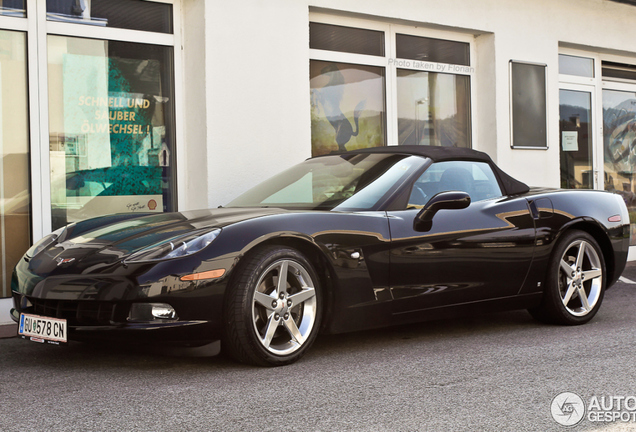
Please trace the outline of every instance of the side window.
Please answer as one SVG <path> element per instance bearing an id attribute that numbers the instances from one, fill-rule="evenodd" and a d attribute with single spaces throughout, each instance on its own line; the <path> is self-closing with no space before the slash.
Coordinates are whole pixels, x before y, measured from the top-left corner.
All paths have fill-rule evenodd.
<path id="1" fill-rule="evenodd" d="M 421 208 L 437 193 L 448 191 L 462 191 L 469 194 L 473 202 L 501 196 L 501 190 L 494 174 L 488 163 L 465 161 L 435 162 L 414 182 L 408 204 L 408 208 Z"/>

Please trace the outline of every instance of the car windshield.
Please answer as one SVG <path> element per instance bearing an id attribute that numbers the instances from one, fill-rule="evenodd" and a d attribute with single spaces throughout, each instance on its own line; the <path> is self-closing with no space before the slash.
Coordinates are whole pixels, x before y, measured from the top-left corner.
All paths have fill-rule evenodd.
<path id="1" fill-rule="evenodd" d="M 386 200 L 394 190 L 404 182 L 410 174 L 425 164 L 427 159 L 417 156 L 363 153 L 364 154 L 331 155 L 308 160 L 289 169 L 269 179 L 230 202 L 226 207 L 274 207 L 296 209 L 329 210 L 374 210 Z"/>

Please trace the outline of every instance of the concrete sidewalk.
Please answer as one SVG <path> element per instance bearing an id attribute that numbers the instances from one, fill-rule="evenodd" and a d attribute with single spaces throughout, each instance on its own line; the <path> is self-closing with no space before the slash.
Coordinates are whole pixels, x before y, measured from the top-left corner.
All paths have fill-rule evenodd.
<path id="1" fill-rule="evenodd" d="M 627 264 L 625 269 L 621 276 L 622 279 L 619 279 L 619 282 L 629 283 L 633 283 L 636 284 L 636 261 L 629 261 Z"/>
<path id="2" fill-rule="evenodd" d="M 10 324 L 8 325 L 0 325 L 0 339 L 5 338 L 16 337 L 17 335 L 17 324 Z"/>

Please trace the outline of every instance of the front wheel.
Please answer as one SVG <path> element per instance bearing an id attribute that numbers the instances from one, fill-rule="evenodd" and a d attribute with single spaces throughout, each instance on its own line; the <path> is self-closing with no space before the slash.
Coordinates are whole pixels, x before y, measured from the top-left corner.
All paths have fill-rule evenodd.
<path id="1" fill-rule="evenodd" d="M 586 323 L 592 319 L 599 310 L 604 294 L 606 281 L 605 270 L 605 264 L 602 253 L 598 244 L 594 238 L 586 232 L 575 230 L 566 233 L 555 247 L 551 262 L 548 267 L 547 281 L 542 303 L 539 307 L 529 310 L 532 315 L 541 321 L 565 325 L 577 325 Z"/>
<path id="2" fill-rule="evenodd" d="M 276 246 L 263 249 L 248 257 L 246 263 L 235 270 L 241 273 L 228 288 L 225 305 L 224 334 L 224 347 L 234 359 L 244 363 L 267 366 L 278 366 L 295 362 L 307 351 L 317 336 L 321 317 L 322 295 L 317 276 L 311 264 L 301 253 L 294 249 Z"/>

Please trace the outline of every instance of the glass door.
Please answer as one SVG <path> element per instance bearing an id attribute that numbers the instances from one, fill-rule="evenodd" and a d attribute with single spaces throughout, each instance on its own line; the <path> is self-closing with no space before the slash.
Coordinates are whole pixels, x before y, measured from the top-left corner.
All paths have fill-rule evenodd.
<path id="1" fill-rule="evenodd" d="M 559 95 L 560 100 L 559 115 L 560 141 L 560 169 L 561 187 L 569 189 L 594 189 L 598 184 L 594 159 L 594 150 L 593 117 L 592 113 L 594 89 L 579 85 L 561 84 Z"/>
<path id="2" fill-rule="evenodd" d="M 604 183 L 605 190 L 615 192 L 621 195 L 626 203 L 630 214 L 631 226 L 630 245 L 636 245 L 636 180 L 634 175 L 636 171 L 636 84 L 604 83 L 603 94 Z"/>
<path id="3" fill-rule="evenodd" d="M 13 268 L 30 244 L 30 225 L 31 203 L 29 181 L 29 137 L 26 44 L 26 33 L 17 31 L 0 30 L 0 279 L 0 298 L 10 296 L 10 279 Z"/>

